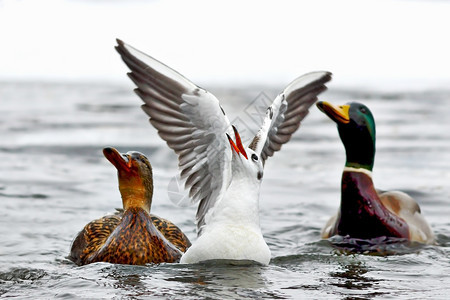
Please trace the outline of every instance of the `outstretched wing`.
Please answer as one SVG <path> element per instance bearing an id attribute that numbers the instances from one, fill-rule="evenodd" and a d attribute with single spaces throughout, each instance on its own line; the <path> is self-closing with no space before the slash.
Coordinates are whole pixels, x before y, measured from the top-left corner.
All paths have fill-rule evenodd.
<path id="1" fill-rule="evenodd" d="M 197 224 L 199 235 L 207 212 L 221 196 L 231 180 L 231 154 L 226 134 L 232 134 L 230 123 L 216 97 L 207 91 L 197 86 L 180 74 L 153 58 L 117 39 L 118 44 L 116 48 L 125 63 L 131 71 L 128 75 L 137 86 L 135 92 L 145 103 L 142 107 L 149 117 L 152 125 L 157 129 L 159 134 L 178 155 L 181 178 L 185 180 L 185 188 L 189 190 L 189 195 L 194 202 L 200 201 L 197 213 Z"/>
<path id="2" fill-rule="evenodd" d="M 317 101 L 317 95 L 327 89 L 325 83 L 331 80 L 331 73 L 327 72 L 310 72 L 296 79 L 292 82 L 276 97 L 271 106 L 268 107 L 265 118 L 261 127 L 252 141 L 249 147 L 257 153 L 259 153 L 263 162 L 276 151 L 280 150 L 281 146 L 289 141 L 292 135 L 299 127 L 301 122 L 308 113 L 311 105 Z"/>

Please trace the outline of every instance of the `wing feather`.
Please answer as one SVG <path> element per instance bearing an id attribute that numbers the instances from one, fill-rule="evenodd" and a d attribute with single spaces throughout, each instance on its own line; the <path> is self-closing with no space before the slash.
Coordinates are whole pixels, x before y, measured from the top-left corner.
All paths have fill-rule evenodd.
<path id="1" fill-rule="evenodd" d="M 167 142 L 168 146 L 178 154 L 178 158 L 181 178 L 185 180 L 185 186 L 194 202 L 199 202 L 197 214 L 197 224 L 199 235 L 204 224 L 205 216 L 209 209 L 216 203 L 231 180 L 230 173 L 231 154 L 227 150 L 229 146 L 225 133 L 232 134 L 230 123 L 228 119 L 224 114 L 216 97 L 210 93 L 200 88 L 178 73 L 155 59 L 117 39 L 118 44 L 116 49 L 131 72 L 127 74 L 137 87 L 134 92 L 143 100 L 142 110 L 149 116 L 150 122 L 157 130 L 161 138 Z"/>
<path id="2" fill-rule="evenodd" d="M 296 79 L 287 86 L 282 93 L 277 96 L 270 107 L 267 109 L 266 116 L 260 129 L 252 141 L 249 147 L 261 156 L 263 162 L 281 148 L 281 146 L 289 141 L 292 135 L 299 127 L 302 121 L 308 113 L 310 106 L 317 101 L 317 95 L 326 90 L 325 83 L 331 80 L 331 73 L 327 72 L 313 72 L 304 75 Z"/>

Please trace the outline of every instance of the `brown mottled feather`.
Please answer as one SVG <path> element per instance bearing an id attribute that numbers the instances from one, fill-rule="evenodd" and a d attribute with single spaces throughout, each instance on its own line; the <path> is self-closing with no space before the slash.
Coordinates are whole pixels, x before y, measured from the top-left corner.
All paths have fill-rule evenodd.
<path id="1" fill-rule="evenodd" d="M 82 265 L 99 261 L 105 261 L 113 263 L 132 264 L 161 263 L 159 262 L 176 262 L 191 244 L 189 240 L 179 228 L 174 224 L 167 220 L 154 215 L 149 215 L 142 210 L 130 212 L 141 217 L 137 219 L 129 216 L 123 221 L 124 213 L 121 208 L 116 214 L 104 216 L 87 224 L 74 240 L 69 258 L 78 265 Z M 124 224 L 131 221 L 130 225 L 139 221 L 139 226 L 135 227 L 125 226 L 125 228 L 118 228 L 122 221 Z M 167 247 L 162 244 L 172 245 Z M 138 248 L 140 251 L 133 251 Z"/>
<path id="2" fill-rule="evenodd" d="M 185 234 L 174 224 L 170 221 L 152 214 L 151 216 L 153 223 L 159 231 L 163 234 L 166 239 L 177 247 L 180 251 L 185 252 L 191 245 L 191 243 Z"/>

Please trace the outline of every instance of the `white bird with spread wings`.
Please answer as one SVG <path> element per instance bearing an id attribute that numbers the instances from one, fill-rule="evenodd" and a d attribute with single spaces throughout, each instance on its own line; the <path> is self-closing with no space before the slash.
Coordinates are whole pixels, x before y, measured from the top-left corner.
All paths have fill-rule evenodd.
<path id="1" fill-rule="evenodd" d="M 215 96 L 209 92 L 197 86 L 177 72 L 153 58 L 118 39 L 116 49 L 131 72 L 127 74 L 138 87 L 134 90 L 144 102 L 142 107 L 149 117 L 152 125 L 157 129 L 158 133 L 178 155 L 180 174 L 193 202 L 199 202 L 196 218 L 199 237 L 181 258 L 181 263 L 194 263 L 216 259 L 243 260 L 255 261 L 267 265 L 271 257 L 270 250 L 263 237 L 259 222 L 259 194 L 265 160 L 289 140 L 307 114 L 311 105 L 316 102 L 318 94 L 326 89 L 325 85 L 331 78 L 331 72 L 314 72 L 303 75 L 292 82 L 275 99 L 267 111 L 262 126 L 248 147 L 243 146 L 237 129 L 231 124 Z"/>

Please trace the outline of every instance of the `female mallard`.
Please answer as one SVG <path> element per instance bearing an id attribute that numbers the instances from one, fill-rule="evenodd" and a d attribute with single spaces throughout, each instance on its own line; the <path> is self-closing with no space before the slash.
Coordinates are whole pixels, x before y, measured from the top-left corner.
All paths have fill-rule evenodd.
<path id="1" fill-rule="evenodd" d="M 382 192 L 375 189 L 372 179 L 372 171 L 375 153 L 375 121 L 369 109 L 361 103 L 353 102 L 341 106 L 337 106 L 321 101 L 316 104 L 320 110 L 337 123 L 338 132 L 346 150 L 346 162 L 342 177 L 341 196 L 341 204 L 338 213 L 330 219 L 322 231 L 322 238 L 328 238 L 335 235 L 349 236 L 353 238 L 369 239 L 384 236 L 402 238 L 428 244 L 434 242 L 434 236 L 430 227 L 421 214 L 419 206 L 411 197 L 404 193 L 398 191 Z"/>
<path id="2" fill-rule="evenodd" d="M 122 154 L 113 148 L 104 148 L 103 152 L 105 156 L 118 170 L 119 188 L 122 197 L 123 207 L 118 213 L 95 220 L 87 224 L 74 240 L 69 258 L 77 264 L 83 265 L 99 261 L 122 264 L 140 265 L 148 263 L 177 262 L 191 244 L 189 240 L 179 228 L 169 221 L 150 214 L 153 190 L 152 169 L 150 162 L 143 154 L 134 151 Z"/>

